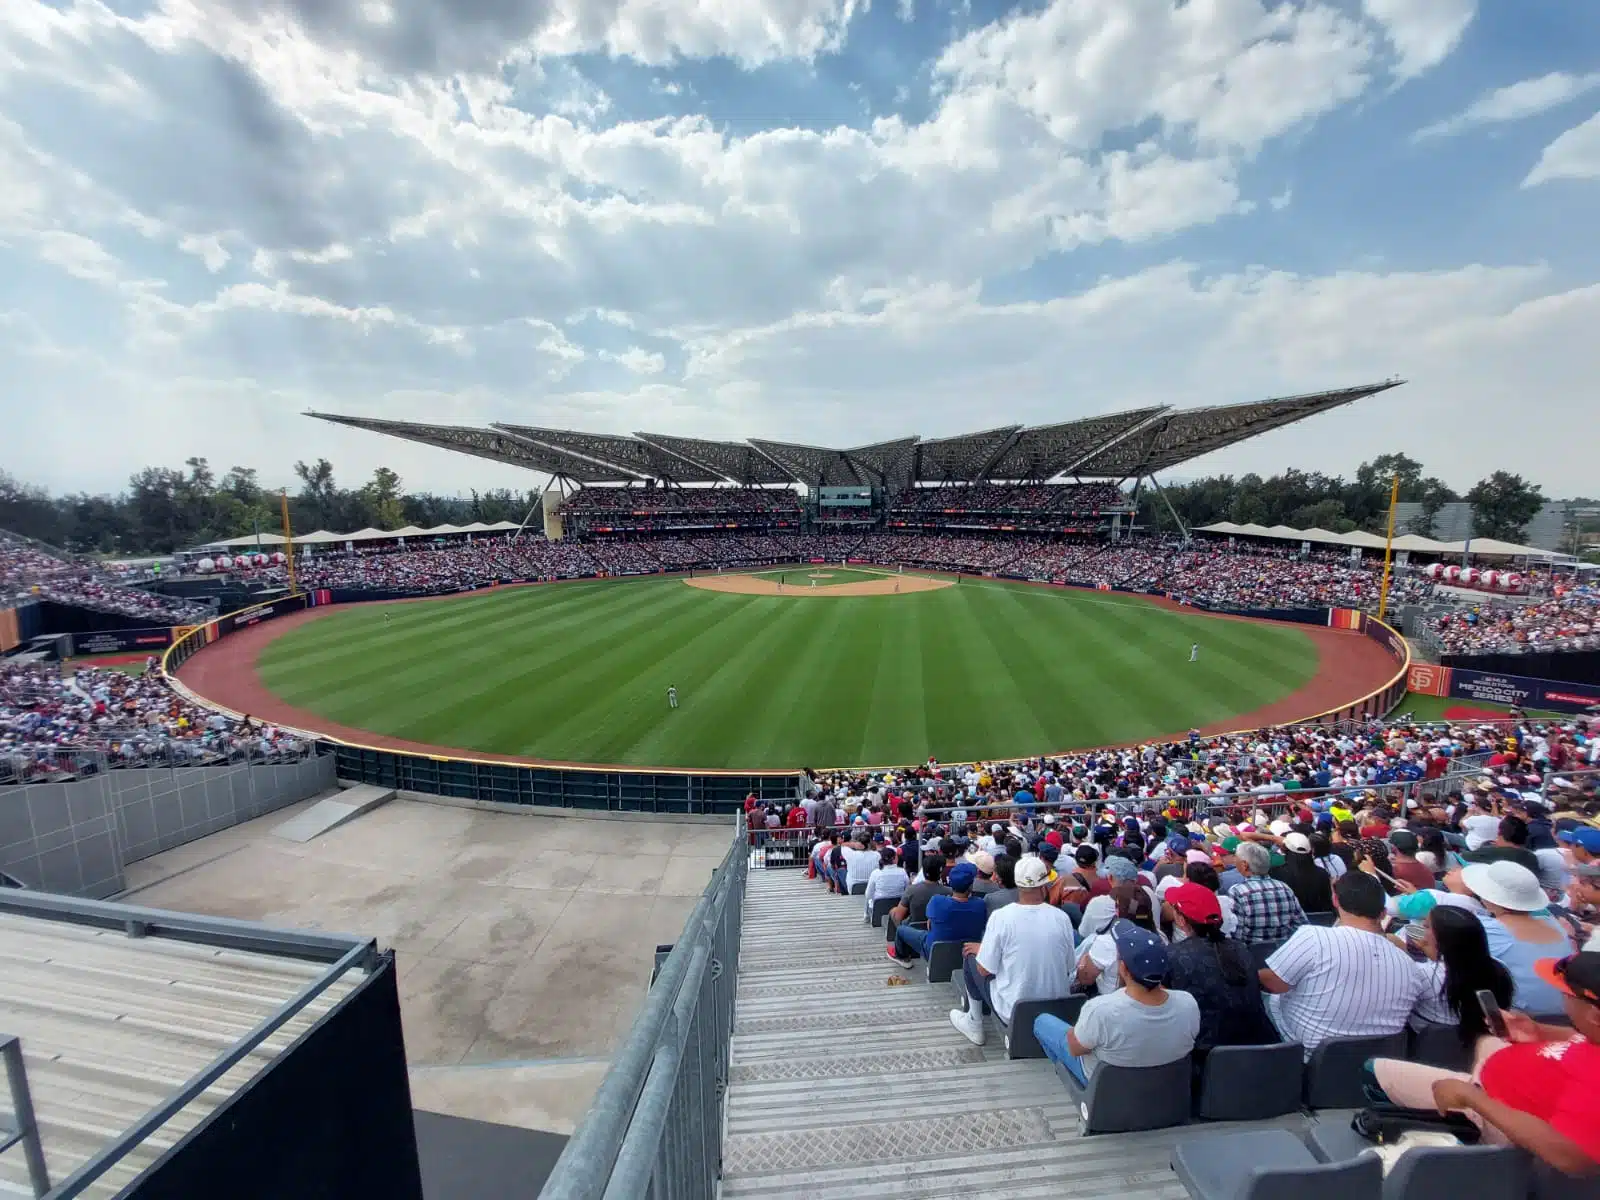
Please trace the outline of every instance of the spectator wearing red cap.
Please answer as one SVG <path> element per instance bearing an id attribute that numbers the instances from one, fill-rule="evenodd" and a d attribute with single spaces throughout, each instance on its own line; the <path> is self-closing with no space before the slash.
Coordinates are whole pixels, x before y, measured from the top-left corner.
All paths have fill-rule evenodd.
<path id="1" fill-rule="evenodd" d="M 1173 925 L 1174 937 L 1169 950 L 1168 986 L 1192 994 L 1200 1008 L 1201 1022 L 1196 1041 L 1196 1060 L 1202 1062 L 1204 1053 L 1214 1046 L 1269 1044 L 1279 1039 L 1266 1013 L 1260 985 L 1250 954 L 1241 943 L 1222 934 L 1223 918 L 1218 894 L 1201 884 L 1189 880 L 1167 889 L 1164 901 L 1164 915 Z"/>

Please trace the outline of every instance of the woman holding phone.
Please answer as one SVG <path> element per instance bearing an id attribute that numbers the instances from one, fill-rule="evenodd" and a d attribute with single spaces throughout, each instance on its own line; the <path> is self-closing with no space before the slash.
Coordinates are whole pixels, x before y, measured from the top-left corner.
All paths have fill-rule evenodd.
<path id="1" fill-rule="evenodd" d="M 1393 1059 L 1378 1059 L 1369 1068 L 1386 1100 L 1400 1106 L 1463 1113 L 1481 1127 L 1487 1144 L 1515 1144 L 1557 1170 L 1572 1176 L 1600 1176 L 1600 953 L 1586 952 L 1538 962 L 1537 973 L 1561 996 L 1571 1028 L 1541 1024 L 1522 1012 L 1504 1012 L 1505 1038 L 1482 1037 L 1476 1045 L 1474 1071 L 1469 1075 Z"/>
<path id="2" fill-rule="evenodd" d="M 1513 983 L 1509 970 L 1491 956 L 1484 926 L 1472 910 L 1447 902 L 1436 904 L 1421 923 L 1423 934 L 1416 946 L 1427 960 L 1417 965 L 1429 985 L 1415 1011 L 1415 1019 L 1456 1026 L 1464 1046 L 1473 1047 L 1482 1036 L 1492 1033 L 1477 995 L 1486 990 L 1501 1010 L 1512 1007 Z M 1434 892 L 1414 897 L 1420 901 L 1443 894 Z"/>

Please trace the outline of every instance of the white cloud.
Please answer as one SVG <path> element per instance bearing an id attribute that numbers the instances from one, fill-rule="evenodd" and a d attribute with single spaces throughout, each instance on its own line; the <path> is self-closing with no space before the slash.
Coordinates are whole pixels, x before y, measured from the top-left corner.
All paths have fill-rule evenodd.
<path id="1" fill-rule="evenodd" d="M 1531 187 L 1554 180 L 1600 178 L 1600 111 L 1585 122 L 1566 131 L 1544 148 L 1537 163 L 1523 182 L 1523 187 Z"/>
<path id="2" fill-rule="evenodd" d="M 1476 14 L 1476 0 L 1361 0 L 1364 11 L 1382 26 L 1398 57 L 1397 73 L 1402 79 L 1411 78 L 1438 64 L 1457 46 Z"/>
<path id="3" fill-rule="evenodd" d="M 634 374 L 650 376 L 662 373 L 667 363 L 663 354 L 647 351 L 639 347 L 629 347 L 625 352 L 617 353 L 607 351 L 600 354 L 600 358 L 616 363 Z"/>
<path id="4" fill-rule="evenodd" d="M 1360 93 L 1366 83 L 1373 50 L 1368 30 L 1332 7 L 1316 3 L 1267 7 L 1255 0 L 1232 0 L 1175 6 L 1164 0 L 1055 0 L 1043 10 L 1016 15 L 973 32 L 948 48 L 938 62 L 939 71 L 956 89 L 1002 97 L 1040 120 L 1067 147 L 1094 147 L 1107 132 L 1153 120 L 1195 136 L 1207 145 L 1248 150 Z"/>
<path id="5" fill-rule="evenodd" d="M 1554 72 L 1496 89 L 1480 97 L 1459 114 L 1419 129 L 1412 138 L 1418 141 L 1457 134 L 1479 126 L 1517 121 L 1533 116 L 1566 103 L 1600 86 L 1600 72 L 1579 75 L 1563 72 Z"/>
<path id="6" fill-rule="evenodd" d="M 1285 209 L 1292 203 L 1293 195 L 1293 187 L 1286 187 L 1282 192 L 1274 195 L 1269 200 L 1269 206 L 1274 211 L 1281 211 Z"/>
<path id="7" fill-rule="evenodd" d="M 1197 246 L 1205 272 L 1180 262 L 1095 281 L 1072 257 L 1085 246 L 1136 247 L 1140 263 L 1171 258 L 1163 238 L 1250 232 L 1241 178 L 1256 158 L 1388 79 L 1448 52 L 1447 6 L 1324 0 L 1059 0 L 986 24 L 947 46 L 929 69 L 930 110 L 834 128 L 730 127 L 699 113 L 695 89 L 660 72 L 639 87 L 682 98 L 686 116 L 639 121 L 621 84 L 610 96 L 556 51 L 579 48 L 652 62 L 720 54 L 745 63 L 814 56 L 839 43 L 860 0 L 753 0 L 741 3 L 414 0 L 364 14 L 352 0 L 288 0 L 268 16 L 254 0 L 151 0 L 148 15 L 118 18 L 95 0 L 0 0 L 0 312 L 28 311 L 31 322 L 0 321 L 0 398 L 29 397 L 11 431 L 42 482 L 61 487 L 114 487 L 133 466 L 172 457 L 173 441 L 224 464 L 246 453 L 272 482 L 312 445 L 350 479 L 383 462 L 430 490 L 527 484 L 525 473 L 299 418 L 304 408 L 459 424 L 507 421 L 622 432 L 642 428 L 716 436 L 762 435 L 850 444 L 911 432 L 950 433 L 1003 420 L 1046 421 L 1149 402 L 1220 403 L 1405 373 L 1418 381 L 1395 397 L 1231 453 L 1227 467 L 1351 469 L 1381 435 L 1466 483 L 1490 455 L 1550 483 L 1583 477 L 1577 445 L 1471 436 L 1527 378 L 1555 416 L 1583 420 L 1578 400 L 1597 365 L 1581 324 L 1597 317 L 1594 294 L 1533 266 L 1301 277 Z M 1020 275 L 1049 300 L 1009 304 L 991 299 Z M 66 289 L 33 312 L 35 287 Z M 1284 210 L 1288 188 L 1261 205 Z"/>

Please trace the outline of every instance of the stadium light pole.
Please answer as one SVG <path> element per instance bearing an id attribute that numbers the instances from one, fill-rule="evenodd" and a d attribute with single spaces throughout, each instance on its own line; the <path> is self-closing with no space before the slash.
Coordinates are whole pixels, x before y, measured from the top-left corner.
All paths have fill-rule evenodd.
<path id="1" fill-rule="evenodd" d="M 1378 615 L 1380 622 L 1386 618 L 1387 602 L 1391 576 L 1391 566 L 1399 484 L 1399 476 L 1397 471 L 1392 479 L 1391 498 L 1388 515 L 1384 567 L 1380 596 L 1380 605 Z"/>
<path id="2" fill-rule="evenodd" d="M 289 589 L 291 595 L 298 593 L 295 558 L 292 537 L 292 531 L 286 489 L 280 492 L 281 500 L 281 513 Z"/>

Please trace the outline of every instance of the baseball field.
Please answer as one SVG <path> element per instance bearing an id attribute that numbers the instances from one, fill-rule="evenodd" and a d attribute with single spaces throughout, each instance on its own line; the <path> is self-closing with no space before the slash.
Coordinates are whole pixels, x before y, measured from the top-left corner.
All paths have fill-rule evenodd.
<path id="1" fill-rule="evenodd" d="M 314 609 L 234 635 L 195 656 L 181 677 L 202 696 L 254 715 L 356 741 L 570 763 L 737 769 L 887 765 L 1021 756 L 1304 718 L 1352 699 L 1384 682 L 1395 668 L 1370 639 L 1342 631 L 1224 618 L 1136 596 L 852 569 L 805 567 L 741 575 L 586 581 L 496 590 L 440 599 Z"/>

